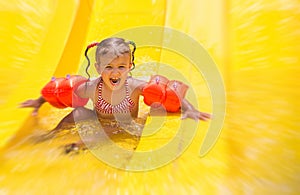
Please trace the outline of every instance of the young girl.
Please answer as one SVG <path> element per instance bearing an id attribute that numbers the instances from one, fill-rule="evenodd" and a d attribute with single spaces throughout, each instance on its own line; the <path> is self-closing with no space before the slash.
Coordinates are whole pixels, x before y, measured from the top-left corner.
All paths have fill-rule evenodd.
<path id="1" fill-rule="evenodd" d="M 95 43 L 88 46 L 85 53 L 88 61 L 88 69 L 90 62 L 87 53 L 89 49 L 94 46 L 97 46 L 95 67 L 100 76 L 96 79 L 83 83 L 76 89 L 75 94 L 81 98 L 88 98 L 92 100 L 94 106 L 94 110 L 91 110 L 84 107 L 77 107 L 59 123 L 55 129 L 59 129 L 63 123 L 74 123 L 75 121 L 88 119 L 92 118 L 96 115 L 98 119 L 111 119 L 121 121 L 131 121 L 127 119 L 130 119 L 138 117 L 139 101 L 140 96 L 143 95 L 143 90 L 148 83 L 129 76 L 130 71 L 134 69 L 135 66 L 134 61 L 135 44 L 131 41 L 127 42 L 121 38 L 108 38 L 99 43 Z M 210 119 L 210 114 L 201 112 L 194 108 L 184 97 L 181 101 L 182 118 L 190 118 L 196 120 L 206 120 Z M 42 97 L 34 100 L 28 100 L 22 103 L 21 102 L 21 107 L 34 107 L 33 115 L 36 115 L 40 107 L 46 100 Z M 133 45 L 133 51 L 130 50 L 130 45 Z"/>

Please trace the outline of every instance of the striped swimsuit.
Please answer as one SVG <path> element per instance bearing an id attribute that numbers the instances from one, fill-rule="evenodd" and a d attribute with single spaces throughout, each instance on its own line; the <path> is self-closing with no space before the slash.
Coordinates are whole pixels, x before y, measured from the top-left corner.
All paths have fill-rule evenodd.
<path id="1" fill-rule="evenodd" d="M 132 100 L 129 95 L 128 84 L 126 79 L 125 84 L 126 96 L 119 104 L 115 105 L 112 105 L 102 98 L 102 92 L 103 82 L 101 78 L 98 88 L 98 92 L 97 101 L 94 106 L 95 106 L 96 111 L 99 113 L 107 114 L 126 113 L 130 113 L 133 109 L 135 104 Z"/>

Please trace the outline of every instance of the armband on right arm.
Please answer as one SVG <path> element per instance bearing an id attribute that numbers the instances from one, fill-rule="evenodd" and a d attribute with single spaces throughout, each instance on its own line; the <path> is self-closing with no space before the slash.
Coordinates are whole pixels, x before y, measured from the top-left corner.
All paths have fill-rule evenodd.
<path id="1" fill-rule="evenodd" d="M 78 87 L 83 83 L 87 82 L 87 79 L 79 75 L 67 75 L 67 77 L 65 78 L 55 78 L 53 77 L 50 82 L 45 85 L 42 90 L 41 93 L 44 99 L 53 106 L 59 108 L 73 107 L 74 108 L 84 106 L 86 105 L 89 99 L 87 98 L 81 98 L 77 96 L 75 92 Z"/>
<path id="2" fill-rule="evenodd" d="M 185 95 L 188 88 L 189 87 L 185 84 L 179 81 L 174 80 L 170 81 L 167 78 L 160 75 L 154 75 L 156 76 L 152 76 L 150 80 L 143 90 L 144 101 L 147 105 L 155 107 L 163 105 L 167 111 L 170 112 L 178 112 L 181 107 L 181 102 Z"/>

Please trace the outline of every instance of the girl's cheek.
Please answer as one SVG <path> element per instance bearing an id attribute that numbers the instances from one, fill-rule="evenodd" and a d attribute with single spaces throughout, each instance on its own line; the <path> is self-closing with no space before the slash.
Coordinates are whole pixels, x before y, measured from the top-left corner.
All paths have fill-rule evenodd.
<path id="1" fill-rule="evenodd" d="M 105 68 L 102 72 L 102 74 L 109 74 L 110 71 L 109 70 L 105 70 Z"/>
<path id="2" fill-rule="evenodd" d="M 128 70 L 124 71 L 123 70 L 122 75 L 126 75 L 131 71 L 126 71 Z"/>
<path id="3" fill-rule="evenodd" d="M 130 69 L 125 69 L 124 71 L 125 73 L 129 73 L 130 71 Z"/>

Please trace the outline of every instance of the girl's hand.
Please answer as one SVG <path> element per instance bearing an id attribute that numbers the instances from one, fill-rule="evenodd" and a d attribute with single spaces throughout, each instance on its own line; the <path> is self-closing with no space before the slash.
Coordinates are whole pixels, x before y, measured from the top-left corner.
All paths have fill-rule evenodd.
<path id="1" fill-rule="evenodd" d="M 182 102 L 182 110 L 183 108 L 182 115 L 182 119 L 190 118 L 196 120 L 200 120 L 198 119 L 205 121 L 209 121 L 207 120 L 211 119 L 211 114 L 206 113 L 198 111 L 198 110 L 194 108 L 192 104 L 191 104 L 185 99 L 183 99 Z"/>
<path id="2" fill-rule="evenodd" d="M 36 116 L 38 113 L 39 108 L 40 108 L 45 101 L 41 96 L 40 98 L 32 100 L 33 99 L 27 100 L 19 104 L 19 107 L 22 108 L 31 107 L 35 109 L 32 112 L 32 116 Z"/>
<path id="3" fill-rule="evenodd" d="M 187 110 L 182 113 L 182 115 L 181 119 L 191 118 L 192 119 L 197 120 L 201 119 L 199 120 L 208 121 L 210 118 L 211 120 L 211 114 L 206 113 L 202 112 L 199 112 L 198 110 L 192 109 L 194 110 Z"/>

